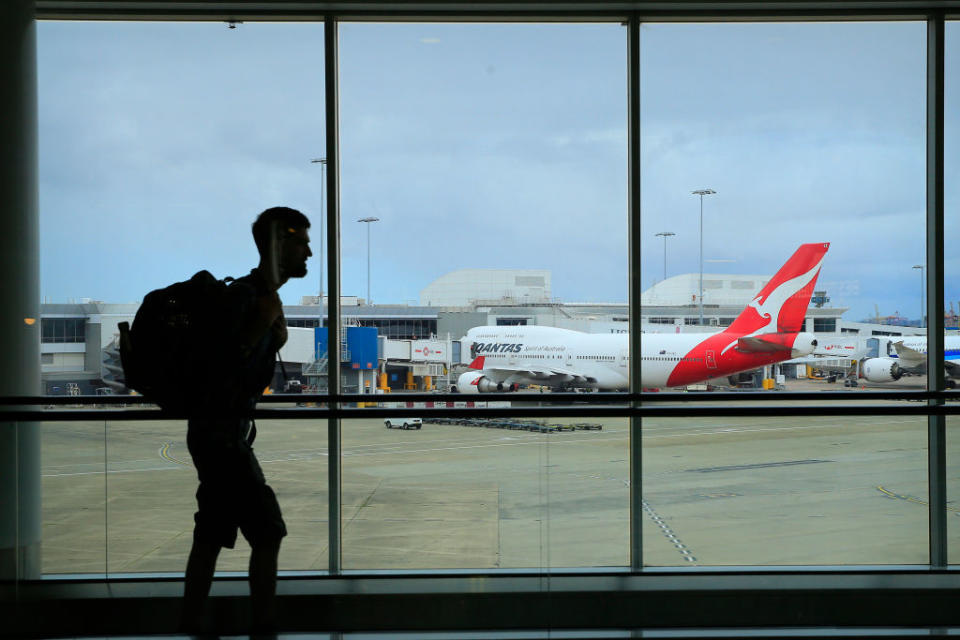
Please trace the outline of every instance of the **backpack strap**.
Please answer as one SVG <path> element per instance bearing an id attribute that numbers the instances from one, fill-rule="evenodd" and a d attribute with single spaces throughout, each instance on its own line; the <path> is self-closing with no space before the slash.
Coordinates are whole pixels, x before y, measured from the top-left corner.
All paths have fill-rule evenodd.
<path id="1" fill-rule="evenodd" d="M 284 379 L 284 383 L 285 385 L 288 379 L 288 375 L 285 368 L 279 349 L 276 351 L 276 356 L 279 361 Z"/>

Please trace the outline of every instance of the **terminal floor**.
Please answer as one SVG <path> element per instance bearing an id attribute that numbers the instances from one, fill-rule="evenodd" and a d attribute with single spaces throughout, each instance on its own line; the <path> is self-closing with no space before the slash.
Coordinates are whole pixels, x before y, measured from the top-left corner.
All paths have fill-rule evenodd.
<path id="1" fill-rule="evenodd" d="M 589 630 L 466 631 L 438 632 L 389 632 L 311 633 L 281 633 L 274 635 L 163 635 L 79 636 L 57 640 L 245 640 L 370 640 L 577 640 L 629 638 L 639 638 L 703 640 L 745 638 L 752 640 L 771 639 L 807 639 L 839 638 L 854 639 L 877 638 L 891 639 L 925 637 L 960 637 L 960 628 L 843 628 L 812 627 L 804 628 L 677 629 Z"/>

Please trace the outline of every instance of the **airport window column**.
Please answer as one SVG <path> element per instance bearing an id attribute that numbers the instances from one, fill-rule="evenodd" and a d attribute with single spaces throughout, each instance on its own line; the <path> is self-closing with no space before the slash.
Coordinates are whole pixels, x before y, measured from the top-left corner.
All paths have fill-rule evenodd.
<path id="1" fill-rule="evenodd" d="M 327 252 L 326 287 L 329 297 L 327 312 L 327 335 L 331 345 L 339 338 L 342 323 L 341 312 L 340 251 L 339 130 L 338 43 L 338 23 L 335 15 L 327 14 L 324 18 L 325 109 L 326 157 L 328 161 L 326 175 L 326 228 Z M 342 490 L 341 483 L 341 443 L 339 407 L 340 403 L 330 402 L 332 412 L 328 419 L 328 489 L 329 553 L 328 568 L 331 575 L 340 574 L 342 567 L 341 540 L 342 536 L 341 509 Z M 329 366 L 328 371 L 328 393 L 335 396 L 341 393 L 340 366 Z"/>
<path id="2" fill-rule="evenodd" d="M 629 17 L 627 33 L 628 140 L 629 150 L 628 178 L 629 290 L 629 352 L 635 354 L 642 353 L 642 316 L 641 303 L 643 290 L 642 285 L 641 252 L 641 136 L 640 107 L 640 16 L 635 13 Z M 643 514 L 642 479 L 641 417 L 634 412 L 629 417 L 629 454 L 630 510 L 629 556 L 631 570 L 639 571 L 643 569 L 642 518 Z M 638 399 L 641 389 L 642 357 L 630 358 L 629 378 L 629 389 Z M 638 410 L 641 406 L 641 402 L 637 400 L 631 404 Z"/>
<path id="3" fill-rule="evenodd" d="M 0 360 L 0 396 L 34 396 L 40 393 L 39 227 L 38 212 L 36 27 L 33 0 L 10 0 L 0 4 L 0 85 L 4 88 L 0 116 L 0 196 L 0 264 L 5 282 L 0 290 Z M 39 424 L 32 422 L 0 422 L 0 558 L 0 581 L 40 578 L 41 511 L 40 442 Z"/>
<path id="4" fill-rule="evenodd" d="M 944 210 L 943 206 L 944 190 L 944 14 L 939 12 L 928 19 L 927 40 L 927 164 L 926 258 L 927 316 L 927 385 L 928 391 L 945 391 L 944 350 L 944 251 Z M 928 460 L 930 563 L 934 568 L 946 568 L 947 561 L 946 416 L 941 413 L 930 413 L 928 417 Z M 943 398 L 935 398 L 928 401 L 931 408 L 943 404 Z"/>

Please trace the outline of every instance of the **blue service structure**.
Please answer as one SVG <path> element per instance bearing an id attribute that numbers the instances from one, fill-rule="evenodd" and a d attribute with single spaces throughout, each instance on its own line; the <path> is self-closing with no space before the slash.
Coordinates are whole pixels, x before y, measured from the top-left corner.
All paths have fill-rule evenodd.
<path id="1" fill-rule="evenodd" d="M 345 340 L 340 349 L 343 364 L 349 362 L 350 369 L 365 370 L 374 370 L 378 368 L 378 333 L 376 327 L 346 327 L 345 334 Z M 326 327 L 316 327 L 315 332 L 315 351 L 317 359 L 329 354 L 328 331 Z"/>

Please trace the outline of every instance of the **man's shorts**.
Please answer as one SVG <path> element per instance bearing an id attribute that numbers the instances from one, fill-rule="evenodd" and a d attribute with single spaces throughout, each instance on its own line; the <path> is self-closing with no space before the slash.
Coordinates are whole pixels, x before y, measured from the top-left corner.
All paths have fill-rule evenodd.
<path id="1" fill-rule="evenodd" d="M 250 445 L 238 438 L 222 438 L 192 428 L 188 434 L 188 447 L 198 473 L 200 484 L 196 494 L 199 509 L 195 514 L 194 538 L 233 549 L 239 529 L 253 548 L 263 544 L 277 544 L 287 532 L 275 494 L 265 481 L 263 473 Z"/>

